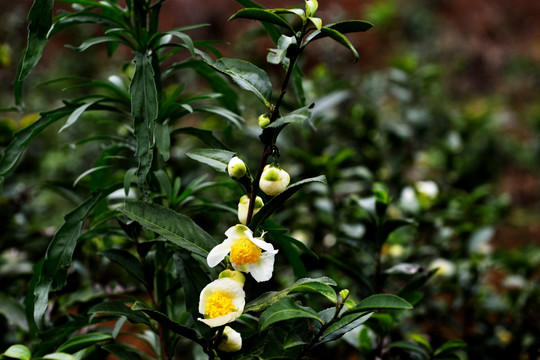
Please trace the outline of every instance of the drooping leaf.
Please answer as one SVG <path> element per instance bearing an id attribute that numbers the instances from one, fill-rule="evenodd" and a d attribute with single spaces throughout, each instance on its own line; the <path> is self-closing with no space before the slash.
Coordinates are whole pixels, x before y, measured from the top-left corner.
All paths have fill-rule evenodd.
<path id="1" fill-rule="evenodd" d="M 98 101 L 93 101 L 84 104 L 77 108 L 68 118 L 65 125 L 61 127 L 58 133 L 62 132 L 64 130 L 75 123 L 79 118 L 86 110 L 86 109 Z"/>
<path id="2" fill-rule="evenodd" d="M 143 324 L 150 325 L 150 322 L 146 316 L 132 311 L 123 301 L 115 300 L 107 301 L 95 305 L 87 311 L 90 314 L 105 314 L 119 316 L 124 316 L 131 322 L 136 324 L 140 323 Z"/>
<path id="3" fill-rule="evenodd" d="M 355 62 L 359 60 L 359 55 L 355 48 L 349 40 L 340 32 L 336 30 L 329 27 L 322 27 L 320 31 L 327 36 L 346 47 L 353 53 Z"/>
<path id="4" fill-rule="evenodd" d="M 27 46 L 23 53 L 23 57 L 18 66 L 17 73 L 14 83 L 14 88 L 15 102 L 17 106 L 23 106 L 22 93 L 23 95 L 23 85 L 26 78 L 35 67 L 41 58 L 44 47 L 47 42 L 47 36 L 52 24 L 52 13 L 54 0 L 35 0 L 29 13 L 28 18 L 29 23 L 28 32 Z"/>
<path id="5" fill-rule="evenodd" d="M 467 343 L 465 341 L 461 340 L 451 340 L 447 342 L 445 342 L 445 343 L 435 350 L 434 355 L 438 356 L 450 353 L 456 350 L 461 349 L 467 347 Z"/>
<path id="6" fill-rule="evenodd" d="M 131 276 L 142 284 L 146 284 L 145 276 L 141 262 L 133 255 L 129 252 L 125 250 L 119 249 L 107 249 L 107 250 L 100 252 L 111 261 L 119 265 L 125 269 Z"/>
<path id="7" fill-rule="evenodd" d="M 74 353 L 100 342 L 112 339 L 111 335 L 103 333 L 89 333 L 81 335 L 75 336 L 71 338 L 62 345 L 58 347 L 57 351 L 67 353 Z"/>
<path id="8" fill-rule="evenodd" d="M 413 308 L 412 305 L 403 299 L 395 295 L 389 294 L 377 294 L 368 297 L 364 299 L 357 304 L 355 309 L 347 311 L 347 314 L 352 313 L 372 311 L 385 310 L 409 310 Z"/>
<path id="9" fill-rule="evenodd" d="M 149 230 L 153 231 L 162 236 L 173 244 L 199 255 L 206 257 L 208 253 L 217 243 L 217 241 L 188 217 L 169 209 L 154 203 L 136 202 L 126 202 L 124 208 L 120 209 L 124 215 L 137 222 Z"/>
<path id="10" fill-rule="evenodd" d="M 78 52 L 82 52 L 95 45 L 103 43 L 113 42 L 117 42 L 119 41 L 118 37 L 108 36 L 104 36 L 102 37 L 98 37 L 92 38 L 85 40 L 78 46 L 72 46 L 68 45 L 67 47 L 68 47 Z"/>
<path id="11" fill-rule="evenodd" d="M 272 85 L 266 72 L 249 62 L 243 60 L 226 58 L 220 58 L 214 63 L 207 61 L 207 64 L 218 71 L 227 75 L 241 88 L 251 92 L 257 96 L 265 105 L 269 109 L 271 105 L 270 102 L 272 94 Z"/>
<path id="12" fill-rule="evenodd" d="M 216 149 L 225 150 L 231 150 L 213 135 L 211 131 L 207 130 L 200 129 L 192 127 L 186 127 L 184 128 L 180 128 L 176 129 L 171 133 L 171 137 L 172 137 L 178 134 L 188 134 L 196 137 L 212 148 Z"/>
<path id="13" fill-rule="evenodd" d="M 90 197 L 76 208 L 65 216 L 65 221 L 55 234 L 47 250 L 38 283 L 34 291 L 35 298 L 34 309 L 34 322 L 39 325 L 44 314 L 48 306 L 48 296 L 50 291 L 56 291 L 61 289 L 65 285 L 67 274 L 67 269 L 71 262 L 74 250 L 81 232 L 83 222 L 93 208 L 110 193 L 114 190 L 110 188 Z"/>
<path id="14" fill-rule="evenodd" d="M 244 312 L 259 312 L 267 308 L 273 304 L 287 296 L 289 292 L 299 286 L 301 286 L 306 283 L 308 284 L 319 283 L 324 284 L 330 286 L 336 286 L 336 282 L 327 277 L 321 277 L 319 278 L 304 278 L 297 281 L 292 285 L 284 290 L 278 291 L 272 291 L 265 293 L 253 300 L 248 303 L 244 308 Z"/>
<path id="15" fill-rule="evenodd" d="M 156 132 L 155 136 L 156 140 L 156 146 L 160 154 L 165 162 L 169 161 L 170 155 L 170 130 L 168 124 L 164 124 L 158 123 L 156 127 Z"/>
<path id="16" fill-rule="evenodd" d="M 302 306 L 289 299 L 282 299 L 275 303 L 263 312 L 259 320 L 259 332 L 263 331 L 271 325 L 282 321 L 299 318 L 307 318 L 314 319 L 322 323 L 322 321 L 315 311 L 311 308 Z"/>
<path id="17" fill-rule="evenodd" d="M 217 106 L 200 106 L 193 109 L 197 112 L 202 112 L 214 114 L 218 115 L 228 120 L 235 126 L 239 129 L 243 128 L 242 127 L 242 123 L 244 123 L 244 119 L 240 116 L 233 112 L 227 109 Z"/>
<path id="18" fill-rule="evenodd" d="M 227 166 L 229 162 L 235 155 L 235 153 L 227 150 L 213 149 L 195 149 L 185 154 L 192 159 L 202 163 L 210 167 L 216 171 L 223 173 L 227 173 Z"/>
<path id="19" fill-rule="evenodd" d="M 149 307 L 145 304 L 138 301 L 133 304 L 132 311 L 140 311 L 146 314 L 166 328 L 197 343 L 202 344 L 203 340 L 199 339 L 195 331 L 170 319 L 164 314 L 156 310 Z"/>
<path id="20" fill-rule="evenodd" d="M 326 184 L 326 178 L 323 176 L 316 176 L 318 177 L 308 178 L 295 183 L 286 188 L 283 192 L 275 196 L 258 211 L 253 217 L 249 225 L 250 229 L 254 232 L 264 221 L 267 218 L 281 207 L 286 200 L 288 199 L 304 186 L 307 184 L 314 182 L 318 182 Z"/>
<path id="21" fill-rule="evenodd" d="M 335 303 L 337 302 L 337 297 L 334 289 L 330 286 L 324 283 L 316 281 L 310 282 L 305 282 L 294 287 L 289 291 L 289 294 L 298 293 L 317 293 L 322 295 L 326 297 L 330 302 Z"/>
<path id="22" fill-rule="evenodd" d="M 371 317 L 373 313 L 361 314 L 354 314 L 346 315 L 342 317 L 337 321 L 331 325 L 322 333 L 322 338 L 319 343 L 323 343 L 341 338 L 343 335 L 361 325 L 365 322 Z"/>
<path id="23" fill-rule="evenodd" d="M 276 14 L 272 11 L 267 9 L 255 8 L 248 8 L 240 10 L 229 18 L 229 21 L 232 20 L 241 18 L 260 21 L 264 23 L 269 23 L 283 27 L 291 31 L 291 33 L 294 33 L 294 30 L 290 24 L 284 19 L 280 16 Z"/>

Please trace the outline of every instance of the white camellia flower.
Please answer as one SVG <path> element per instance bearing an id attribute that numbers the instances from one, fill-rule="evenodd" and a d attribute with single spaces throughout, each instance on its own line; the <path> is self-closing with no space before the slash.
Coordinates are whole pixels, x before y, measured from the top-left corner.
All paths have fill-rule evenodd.
<path id="1" fill-rule="evenodd" d="M 241 224 L 242 224 L 246 225 L 250 199 L 247 195 L 245 195 L 240 198 L 240 200 L 238 204 L 238 218 Z M 254 215 L 261 209 L 264 204 L 262 199 L 260 198 L 262 197 L 257 196 L 255 200 L 254 208 L 253 211 L 253 215 Z"/>
<path id="2" fill-rule="evenodd" d="M 259 183 L 259 187 L 266 195 L 274 196 L 282 192 L 288 185 L 290 181 L 290 177 L 288 173 L 284 170 L 279 168 L 272 165 L 266 165 L 262 172 L 261 177 Z"/>
<path id="3" fill-rule="evenodd" d="M 239 158 L 235 156 L 229 161 L 227 168 L 228 173 L 230 177 L 235 178 L 242 178 L 246 173 L 247 169 L 245 163 Z"/>
<path id="4" fill-rule="evenodd" d="M 245 305 L 245 294 L 243 287 L 245 278 L 241 273 L 234 271 L 227 271 L 235 274 L 231 274 L 227 277 L 222 277 L 223 271 L 220 278 L 210 283 L 201 291 L 199 305 L 199 312 L 205 316 L 197 319 L 211 327 L 217 327 L 233 321 L 240 316 L 241 316 Z"/>
<path id="5" fill-rule="evenodd" d="M 434 260 L 433 260 L 429 266 L 429 270 L 437 269 L 436 273 L 435 274 L 436 276 L 449 277 L 453 276 L 456 272 L 456 265 L 452 262 L 446 259 L 442 258 L 438 258 Z"/>
<path id="6" fill-rule="evenodd" d="M 251 230 L 244 225 L 238 224 L 228 229 L 225 233 L 227 237 L 222 243 L 214 247 L 207 256 L 207 262 L 210 267 L 213 267 L 220 263 L 230 253 L 230 261 L 234 269 L 251 274 L 254 279 L 258 282 L 269 280 L 272 276 L 273 271 L 275 254 L 278 252 L 270 243 L 266 242 L 261 238 L 254 238 Z"/>
<path id="7" fill-rule="evenodd" d="M 234 352 L 239 351 L 242 347 L 242 339 L 241 334 L 236 331 L 230 327 L 226 326 L 223 331 L 222 340 L 217 349 L 224 352 Z"/>

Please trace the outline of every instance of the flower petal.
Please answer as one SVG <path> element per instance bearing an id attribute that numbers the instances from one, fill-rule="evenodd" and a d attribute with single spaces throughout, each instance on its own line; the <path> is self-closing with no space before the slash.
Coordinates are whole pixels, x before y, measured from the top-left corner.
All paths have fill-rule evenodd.
<path id="1" fill-rule="evenodd" d="M 213 248 L 212 249 L 207 256 L 207 262 L 210 267 L 214 267 L 220 263 L 227 255 L 230 252 L 232 244 L 235 242 L 231 240 L 227 239 Z"/>
<path id="2" fill-rule="evenodd" d="M 271 279 L 274 267 L 274 263 L 276 250 L 275 252 L 264 252 L 258 262 L 249 265 L 249 272 L 256 281 L 259 282 L 267 281 Z"/>
<path id="3" fill-rule="evenodd" d="M 232 239 L 236 240 L 245 236 L 247 236 L 250 238 L 252 237 L 252 233 L 251 230 L 244 225 L 240 224 L 237 224 L 237 225 L 230 227 L 225 233 L 228 239 Z M 249 233 L 251 235 L 246 235 Z"/>

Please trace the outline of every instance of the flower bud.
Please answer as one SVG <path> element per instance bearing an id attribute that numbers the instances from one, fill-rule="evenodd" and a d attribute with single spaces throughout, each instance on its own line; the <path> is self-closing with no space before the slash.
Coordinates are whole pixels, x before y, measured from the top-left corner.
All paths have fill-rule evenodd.
<path id="1" fill-rule="evenodd" d="M 349 290 L 348 289 L 344 289 L 340 291 L 339 294 L 342 300 L 342 301 L 348 298 L 349 294 Z"/>
<path id="2" fill-rule="evenodd" d="M 235 156 L 229 162 L 227 168 L 229 176 L 233 178 L 239 178 L 243 177 L 246 173 L 247 169 L 245 163 L 239 158 Z"/>
<path id="3" fill-rule="evenodd" d="M 313 16 L 317 10 L 318 6 L 318 4 L 317 0 L 307 0 L 305 1 L 306 5 L 306 15 L 309 17 Z"/>
<path id="4" fill-rule="evenodd" d="M 288 185 L 290 181 L 290 177 L 288 173 L 284 170 L 279 168 L 272 165 L 266 165 L 262 173 L 261 178 L 259 184 L 260 189 L 267 195 L 274 196 L 282 192 Z"/>
<path id="5" fill-rule="evenodd" d="M 245 282 L 245 276 L 239 271 L 226 269 L 219 274 L 219 279 L 225 278 L 229 278 L 239 283 L 243 286 Z"/>
<path id="6" fill-rule="evenodd" d="M 242 347 L 242 339 L 241 334 L 236 331 L 229 326 L 225 326 L 222 336 L 222 340 L 217 349 L 224 352 L 234 352 L 239 351 Z"/>
<path id="7" fill-rule="evenodd" d="M 259 126 L 263 129 L 270 124 L 270 119 L 268 115 L 266 114 L 261 114 L 258 119 Z"/>
<path id="8" fill-rule="evenodd" d="M 241 224 L 246 225 L 249 206 L 249 198 L 246 194 L 240 198 L 240 200 L 238 204 L 238 218 Z M 253 210 L 253 215 L 254 215 L 261 209 L 264 204 L 262 199 L 258 196 L 257 196 L 255 200 L 255 202 Z"/>

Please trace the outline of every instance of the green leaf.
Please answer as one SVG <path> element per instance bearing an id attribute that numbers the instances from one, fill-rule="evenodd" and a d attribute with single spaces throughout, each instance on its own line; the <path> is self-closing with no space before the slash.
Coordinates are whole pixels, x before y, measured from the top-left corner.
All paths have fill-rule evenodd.
<path id="1" fill-rule="evenodd" d="M 198 129 L 193 127 L 187 127 L 183 128 L 175 129 L 171 134 L 172 137 L 178 134 L 188 134 L 196 137 L 212 148 L 216 149 L 225 150 L 231 150 L 213 135 L 211 131 L 207 130 Z"/>
<path id="2" fill-rule="evenodd" d="M 110 249 L 100 252 L 111 261 L 119 265 L 125 269 L 133 278 L 137 280 L 142 284 L 146 284 L 145 276 L 141 262 L 133 255 L 129 252 L 125 250 L 119 249 Z"/>
<path id="3" fill-rule="evenodd" d="M 135 66 L 135 71 L 129 89 L 131 96 L 131 112 L 134 118 L 150 122 L 156 119 L 158 114 L 158 101 L 154 70 L 152 66 L 151 54 L 146 54 L 136 53 L 134 58 Z"/>
<path id="4" fill-rule="evenodd" d="M 373 313 L 361 314 L 354 314 L 346 315 L 342 317 L 337 321 L 331 325 L 322 333 L 322 338 L 319 343 L 323 343 L 341 338 L 343 335 L 361 325 L 365 322 L 371 317 Z"/>
<path id="5" fill-rule="evenodd" d="M 106 36 L 102 37 L 97 37 L 88 39 L 84 41 L 78 46 L 76 46 L 66 45 L 66 47 L 70 48 L 78 52 L 82 52 L 93 46 L 97 44 L 111 42 L 118 42 L 119 38 L 117 37 L 109 36 Z"/>
<path id="6" fill-rule="evenodd" d="M 23 345 L 17 344 L 18 345 L 13 345 L 8 348 L 3 354 L 3 356 L 7 356 L 8 357 L 23 360 L 30 360 L 31 356 L 31 352 L 30 351 L 27 347 Z"/>
<path id="7" fill-rule="evenodd" d="M 294 34 L 294 30 L 290 24 L 284 19 L 270 10 L 258 8 L 248 8 L 240 10 L 229 18 L 229 21 L 236 19 L 241 18 L 260 21 L 264 23 L 269 23 L 283 27 L 289 30 Z"/>
<path id="8" fill-rule="evenodd" d="M 55 352 L 43 356 L 42 358 L 44 359 L 57 360 L 76 360 L 76 359 L 73 355 L 61 352 Z"/>
<path id="9" fill-rule="evenodd" d="M 95 101 L 86 103 L 81 106 L 74 111 L 73 112 L 68 118 L 65 125 L 61 127 L 58 133 L 62 132 L 64 130 L 75 123 L 79 118 L 86 110 L 89 107 L 97 102 L 97 100 Z"/>
<path id="10" fill-rule="evenodd" d="M 132 311 L 123 301 L 113 300 L 115 301 L 107 301 L 99 303 L 95 305 L 87 311 L 90 314 L 100 314 L 98 313 L 109 314 L 119 316 L 125 316 L 131 322 L 137 324 L 143 324 L 150 325 L 150 322 L 146 316 L 137 313 Z"/>
<path id="11" fill-rule="evenodd" d="M 57 351 L 67 353 L 74 353 L 103 341 L 112 339 L 112 335 L 101 333 L 89 333 L 81 335 L 74 336 L 58 347 Z"/>
<path id="12" fill-rule="evenodd" d="M 156 127 L 156 135 L 155 133 L 156 141 L 156 146 L 163 159 L 166 163 L 170 157 L 170 130 L 168 124 L 164 124 L 158 123 Z"/>
<path id="13" fill-rule="evenodd" d="M 27 320 L 25 316 L 25 310 L 21 303 L 15 298 L 4 293 L 0 292 L 0 314 L 4 316 L 9 324 L 17 328 L 28 332 L 29 328 Z"/>
<path id="14" fill-rule="evenodd" d="M 410 336 L 412 340 L 424 347 L 427 351 L 428 353 L 432 353 L 433 351 L 432 347 L 427 339 L 423 336 L 419 334 L 411 334 Z"/>
<path id="15" fill-rule="evenodd" d="M 110 345 L 106 345 L 102 346 L 103 349 L 114 355 L 118 358 L 124 360 L 142 360 L 142 357 L 136 353 L 136 352 L 130 349 L 126 346 L 121 344 L 108 344 Z"/>
<path id="16" fill-rule="evenodd" d="M 217 149 L 195 149 L 185 154 L 192 159 L 207 165 L 216 171 L 223 173 L 227 173 L 227 167 L 229 162 L 235 155 L 235 153 L 230 151 Z"/>
<path id="17" fill-rule="evenodd" d="M 41 118 L 26 127 L 15 133 L 12 141 L 4 151 L 0 161 L 0 186 L 2 185 L 7 175 L 13 170 L 20 159 L 24 151 L 34 137 L 38 135 L 43 130 L 64 116 L 68 115 L 71 111 L 67 107 L 63 107 L 47 113 L 41 114 Z"/>
<path id="18" fill-rule="evenodd" d="M 259 332 L 263 331 L 271 325 L 283 321 L 291 319 L 304 318 L 315 319 L 321 323 L 323 322 L 314 310 L 308 307 L 304 307 L 288 299 L 282 299 L 274 304 L 263 312 L 259 320 Z"/>
<path id="19" fill-rule="evenodd" d="M 144 227 L 159 234 L 172 243 L 193 253 L 206 257 L 211 249 L 217 244 L 217 241 L 185 215 L 179 214 L 172 210 L 156 204 L 140 202 L 126 202 L 125 207 L 121 209 L 122 213 L 131 219 L 138 222 Z"/>
<path id="20" fill-rule="evenodd" d="M 322 20 L 320 18 L 316 17 L 309 17 L 308 19 L 313 23 L 316 28 L 316 29 L 320 31 L 322 27 Z"/>
<path id="21" fill-rule="evenodd" d="M 151 168 L 153 159 L 153 129 L 149 123 L 136 118 L 135 121 L 135 134 L 137 141 L 137 146 L 136 155 L 138 159 L 137 178 L 137 184 L 145 200 L 147 200 L 148 194 L 148 189 L 146 184 L 146 178 Z"/>
<path id="22" fill-rule="evenodd" d="M 244 312 L 259 312 L 269 307 L 273 304 L 287 296 L 289 292 L 299 286 L 301 286 L 305 283 L 313 283 L 318 282 L 330 286 L 336 286 L 336 283 L 331 278 L 325 277 L 318 278 L 304 278 L 297 281 L 291 286 L 283 290 L 279 291 L 272 291 L 265 293 L 248 303 L 244 308 Z"/>
<path id="23" fill-rule="evenodd" d="M 28 35 L 27 46 L 23 53 L 23 57 L 18 66 L 16 77 L 14 83 L 14 88 L 15 102 L 17 106 L 23 106 L 22 94 L 23 92 L 23 85 L 26 78 L 35 67 L 41 58 L 44 47 L 47 42 L 47 35 L 52 24 L 52 15 L 54 0 L 35 0 L 29 13 L 28 18 L 29 23 L 28 30 Z"/>
<path id="24" fill-rule="evenodd" d="M 139 311 L 143 312 L 159 323 L 163 326 L 177 334 L 185 337 L 197 343 L 202 344 L 203 340 L 198 338 L 196 332 L 192 329 L 171 320 L 164 314 L 147 306 L 143 303 L 138 301 L 133 304 L 132 311 Z"/>
<path id="25" fill-rule="evenodd" d="M 408 310 L 413 308 L 412 305 L 403 299 L 395 295 L 387 294 L 376 294 L 364 299 L 357 304 L 355 309 L 346 312 L 347 314 L 351 313 L 372 311 L 383 310 Z"/>
<path id="26" fill-rule="evenodd" d="M 465 341 L 461 340 L 451 340 L 445 343 L 435 350 L 434 355 L 437 356 L 447 354 L 452 352 L 458 349 L 461 349 L 467 347 L 467 343 Z"/>
<path id="27" fill-rule="evenodd" d="M 389 345 L 389 348 L 396 348 L 400 349 L 420 355 L 422 359 L 430 359 L 429 355 L 424 348 L 414 343 L 406 341 L 399 341 L 393 343 Z"/>
<path id="28" fill-rule="evenodd" d="M 342 34 L 348 33 L 359 32 L 363 32 L 368 30 L 374 26 L 370 23 L 365 21 L 359 20 L 347 20 L 325 25 L 324 28 L 331 29 L 337 31 Z M 315 40 L 323 38 L 330 36 L 328 33 L 320 32 L 314 32 L 306 39 L 306 43 Z"/>
<path id="29" fill-rule="evenodd" d="M 68 265 L 70 265 L 77 242 L 81 232 L 83 222 L 93 208 L 110 193 L 114 190 L 110 188 L 91 197 L 82 203 L 76 208 L 65 216 L 65 221 L 55 234 L 47 249 L 39 280 L 34 291 L 35 298 L 34 309 L 34 321 L 39 324 L 48 306 L 48 295 L 50 291 L 56 291 L 61 289 L 64 285 L 66 281 Z"/>
<path id="30" fill-rule="evenodd" d="M 257 96 L 265 105 L 269 109 L 271 106 L 270 102 L 272 94 L 272 85 L 266 72 L 249 62 L 237 59 L 221 58 L 214 63 L 208 62 L 206 63 L 218 71 L 231 77 L 232 80 L 241 88 L 251 92 Z"/>
<path id="31" fill-rule="evenodd" d="M 333 303 L 337 303 L 337 297 L 334 289 L 328 285 L 324 283 L 314 281 L 312 282 L 305 282 L 296 286 L 289 291 L 289 294 L 298 293 L 318 293 L 324 296 Z"/>
<path id="32" fill-rule="evenodd" d="M 307 184 L 314 182 L 318 182 L 326 184 L 326 178 L 323 176 L 316 176 L 318 177 L 308 178 L 295 183 L 286 188 L 283 192 L 275 196 L 258 211 L 253 217 L 249 225 L 250 229 L 254 232 L 264 221 L 267 218 L 281 207 L 286 200 L 288 199 L 304 186 Z"/>
<path id="33" fill-rule="evenodd" d="M 310 107 L 303 107 L 296 110 L 284 116 L 279 118 L 275 121 L 265 128 L 279 128 L 291 123 L 297 123 L 302 122 L 310 118 L 311 114 Z"/>
<path id="34" fill-rule="evenodd" d="M 240 116 L 233 112 L 227 109 L 217 106 L 206 106 L 202 107 L 196 107 L 193 111 L 199 112 L 203 112 L 215 114 L 221 116 L 229 121 L 235 126 L 239 129 L 242 129 L 242 123 L 244 123 L 244 119 Z"/>
<path id="35" fill-rule="evenodd" d="M 359 60 L 359 55 L 355 48 L 354 47 L 350 42 L 343 34 L 336 30 L 328 27 L 322 27 L 320 31 L 327 36 L 346 47 L 353 53 L 355 62 Z"/>

